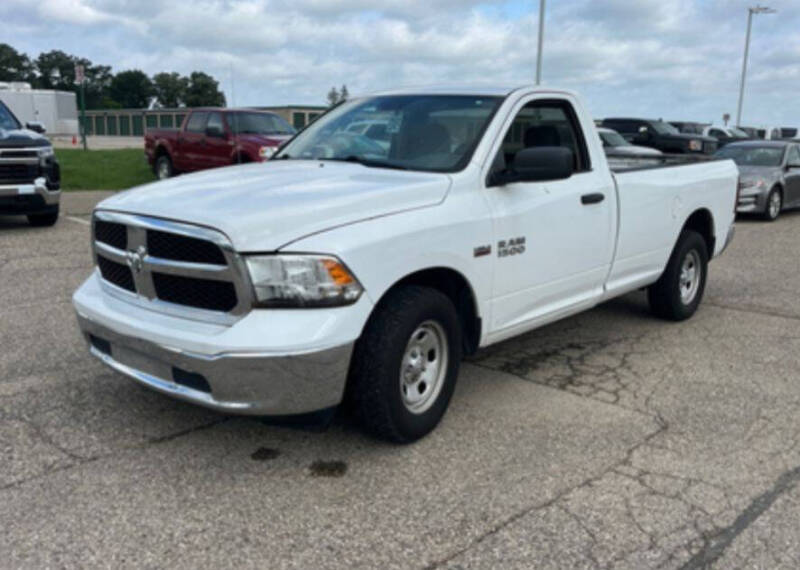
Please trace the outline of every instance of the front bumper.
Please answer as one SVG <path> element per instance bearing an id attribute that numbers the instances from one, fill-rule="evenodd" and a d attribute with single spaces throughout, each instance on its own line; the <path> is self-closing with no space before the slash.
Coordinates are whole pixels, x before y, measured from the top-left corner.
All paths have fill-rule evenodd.
<path id="1" fill-rule="evenodd" d="M 39 177 L 30 183 L 8 184 L 0 185 L 0 214 L 31 214 L 52 212 L 58 207 L 61 193 L 59 189 L 48 189 L 47 178 Z"/>
<path id="2" fill-rule="evenodd" d="M 766 205 L 767 192 L 759 192 L 757 193 L 743 194 L 739 196 L 736 209 L 737 213 L 762 213 L 766 211 L 767 203 Z"/>
<path id="3" fill-rule="evenodd" d="M 230 327 L 192 321 L 147 310 L 106 295 L 95 273 L 72 297 L 79 325 L 92 355 L 111 368 L 156 391 L 225 413 L 256 415 L 288 415 L 309 413 L 340 404 L 344 392 L 352 350 L 357 335 L 355 327 L 337 327 L 338 323 L 354 323 L 366 318 L 369 307 L 353 305 L 351 311 L 332 316 L 310 312 L 254 311 Z M 293 348 L 276 347 L 279 336 L 293 342 Z M 326 329 L 336 332 L 336 337 L 322 337 Z M 316 319 L 321 325 L 316 326 L 308 319 Z"/>

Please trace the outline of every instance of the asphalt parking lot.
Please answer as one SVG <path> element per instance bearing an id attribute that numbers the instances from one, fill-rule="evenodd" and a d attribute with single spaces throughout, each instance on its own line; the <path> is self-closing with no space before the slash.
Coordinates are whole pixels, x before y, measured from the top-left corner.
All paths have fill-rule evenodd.
<path id="1" fill-rule="evenodd" d="M 456 394 L 442 426 L 416 445 L 395 447 L 368 439 L 342 418 L 325 431 L 220 415 L 149 392 L 92 361 L 77 330 L 69 297 L 90 271 L 88 212 L 97 194 L 66 194 L 62 218 L 54 229 L 32 229 L 20 218 L 0 218 L 0 292 L 4 305 L 0 338 L 0 567 L 298 568 L 797 568 L 800 563 L 800 489 L 800 312 L 799 213 L 783 215 L 774 225 L 743 219 L 729 252 L 713 263 L 705 299 L 694 319 L 677 325 L 650 318 L 643 293 L 637 293 L 481 352 L 464 365 Z"/>

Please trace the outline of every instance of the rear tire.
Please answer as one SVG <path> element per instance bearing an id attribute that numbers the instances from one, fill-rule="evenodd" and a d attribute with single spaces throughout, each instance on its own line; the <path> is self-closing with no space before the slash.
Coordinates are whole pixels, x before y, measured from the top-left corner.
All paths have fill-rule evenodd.
<path id="1" fill-rule="evenodd" d="M 174 168 L 170 157 L 166 154 L 161 154 L 156 160 L 154 170 L 157 179 L 162 180 L 168 179 L 174 175 Z"/>
<path id="2" fill-rule="evenodd" d="M 59 215 L 59 207 L 57 206 L 55 210 L 49 213 L 43 214 L 32 214 L 27 216 L 29 224 L 34 227 L 48 227 L 52 226 L 57 222 Z"/>
<path id="3" fill-rule="evenodd" d="M 348 398 L 357 419 L 366 431 L 379 438 L 398 443 L 409 443 L 421 438 L 434 429 L 444 415 L 454 390 L 462 355 L 462 329 L 456 310 L 449 298 L 437 290 L 418 286 L 405 286 L 389 293 L 370 318 L 355 348 L 348 387 Z"/>
<path id="4" fill-rule="evenodd" d="M 782 209 L 783 203 L 782 194 L 779 188 L 773 188 L 769 193 L 766 200 L 765 210 L 762 216 L 764 220 L 772 222 L 778 218 Z"/>
<path id="5" fill-rule="evenodd" d="M 690 318 L 696 311 L 702 299 L 706 282 L 708 263 L 708 252 L 706 242 L 700 234 L 692 230 L 684 230 L 680 235 L 666 268 L 659 280 L 648 289 L 648 298 L 651 310 L 658 317 L 669 320 L 680 321 Z"/>

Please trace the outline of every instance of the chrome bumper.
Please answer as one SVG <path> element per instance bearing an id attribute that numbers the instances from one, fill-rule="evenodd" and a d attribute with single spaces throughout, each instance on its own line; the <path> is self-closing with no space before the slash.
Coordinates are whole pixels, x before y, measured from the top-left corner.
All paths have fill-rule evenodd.
<path id="1" fill-rule="evenodd" d="M 224 353 L 211 356 L 195 354 L 142 339 L 118 333 L 78 313 L 78 323 L 89 345 L 91 354 L 111 368 L 156 391 L 225 413 L 256 415 L 290 415 L 316 411 L 337 405 L 342 399 L 347 376 L 353 343 L 317 352 L 280 356 L 251 353 Z"/>
<path id="2" fill-rule="evenodd" d="M 0 185 L 0 197 L 31 196 L 38 195 L 43 199 L 45 206 L 54 206 L 59 203 L 61 192 L 60 190 L 49 190 L 47 187 L 47 181 L 45 177 L 38 177 L 32 183 L 16 184 L 8 184 Z"/>

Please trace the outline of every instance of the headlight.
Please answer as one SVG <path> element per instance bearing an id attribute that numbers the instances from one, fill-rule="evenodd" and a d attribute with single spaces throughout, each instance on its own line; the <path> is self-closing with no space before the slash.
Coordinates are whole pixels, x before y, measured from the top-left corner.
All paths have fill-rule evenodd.
<path id="1" fill-rule="evenodd" d="M 277 147 L 271 146 L 263 146 L 259 148 L 259 157 L 263 159 L 267 159 L 271 157 L 276 151 Z"/>
<path id="2" fill-rule="evenodd" d="M 702 141 L 698 140 L 690 140 L 689 143 L 689 149 L 693 151 L 702 151 Z"/>
<path id="3" fill-rule="evenodd" d="M 47 146 L 45 147 L 40 147 L 37 151 L 40 161 L 43 164 L 49 160 L 54 157 L 54 150 L 52 146 Z"/>
<path id="4" fill-rule="evenodd" d="M 766 182 L 762 179 L 755 180 L 752 179 L 748 180 L 744 180 L 740 182 L 740 189 L 749 189 L 754 188 L 760 190 L 766 188 Z"/>
<path id="5" fill-rule="evenodd" d="M 317 255 L 279 255 L 247 256 L 246 261 L 255 293 L 255 307 L 326 307 L 348 305 L 357 301 L 364 289 L 342 262 L 333 256 Z"/>

